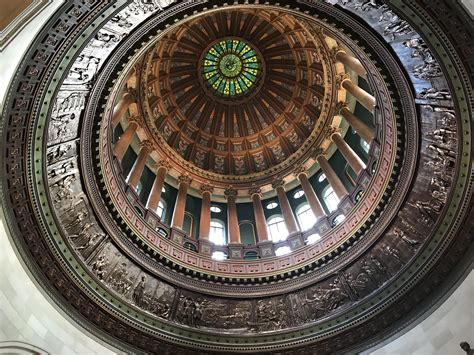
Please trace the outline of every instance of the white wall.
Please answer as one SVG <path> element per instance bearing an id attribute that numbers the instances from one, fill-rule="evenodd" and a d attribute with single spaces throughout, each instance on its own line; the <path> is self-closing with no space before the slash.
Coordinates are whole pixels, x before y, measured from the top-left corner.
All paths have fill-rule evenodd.
<path id="1" fill-rule="evenodd" d="M 474 271 L 473 269 L 463 282 L 447 300 L 429 316 L 414 328 L 381 348 L 372 352 L 367 352 L 367 354 L 378 355 L 445 355 L 465 354 L 458 344 L 463 341 L 467 341 L 474 349 Z"/>

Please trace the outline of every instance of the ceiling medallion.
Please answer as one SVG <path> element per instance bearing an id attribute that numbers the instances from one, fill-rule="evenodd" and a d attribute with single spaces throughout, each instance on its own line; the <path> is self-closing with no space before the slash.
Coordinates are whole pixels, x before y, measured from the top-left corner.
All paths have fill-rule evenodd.
<path id="1" fill-rule="evenodd" d="M 234 98 L 246 95 L 256 87 L 262 73 L 262 62 L 257 50 L 248 43 L 238 38 L 220 40 L 212 45 L 205 53 L 201 65 L 201 73 L 208 89 L 216 95 L 222 98 Z"/>

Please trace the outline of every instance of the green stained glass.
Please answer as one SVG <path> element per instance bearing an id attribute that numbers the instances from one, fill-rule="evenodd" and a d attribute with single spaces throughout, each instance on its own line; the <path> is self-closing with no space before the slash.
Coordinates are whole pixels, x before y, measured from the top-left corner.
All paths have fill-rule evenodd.
<path id="1" fill-rule="evenodd" d="M 202 64 L 202 74 L 210 89 L 216 92 L 218 96 L 231 98 L 245 95 L 255 87 L 261 74 L 261 62 L 257 53 L 249 44 L 237 39 L 227 39 L 218 42 L 212 46 L 204 56 Z"/>

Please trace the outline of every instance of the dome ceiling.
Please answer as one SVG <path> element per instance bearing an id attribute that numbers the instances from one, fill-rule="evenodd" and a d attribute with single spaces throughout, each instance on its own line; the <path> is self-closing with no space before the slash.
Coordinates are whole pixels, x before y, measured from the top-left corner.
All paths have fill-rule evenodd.
<path id="1" fill-rule="evenodd" d="M 177 26 L 163 37 L 146 56 L 144 62 L 142 100 L 152 138 L 156 140 L 164 156 L 169 156 L 171 149 L 187 162 L 201 170 L 221 175 L 234 175 L 239 176 L 260 173 L 283 162 L 300 149 L 311 134 L 320 135 L 326 125 L 328 106 L 322 107 L 332 96 L 333 86 L 325 77 L 335 77 L 324 36 L 314 31 L 310 32 L 292 17 L 276 11 L 258 10 L 254 11 L 218 11 Z M 323 125 L 315 126 L 321 119 Z"/>
<path id="2" fill-rule="evenodd" d="M 471 33 L 458 5 L 437 2 L 425 9 L 426 1 L 389 2 L 392 8 L 377 1 L 339 1 L 337 7 L 324 2 L 267 1 L 263 4 L 230 4 L 219 1 L 181 2 L 159 6 L 154 2 L 76 1 L 66 3 L 36 38 L 24 58 L 5 101 L 2 126 L 2 202 L 5 221 L 15 245 L 35 279 L 59 307 L 96 336 L 130 353 L 200 354 L 204 353 L 261 353 L 316 354 L 355 353 L 386 339 L 439 300 L 438 291 L 450 288 L 458 280 L 464 265 L 469 265 L 473 246 L 472 169 L 472 58 L 468 56 Z M 320 146 L 333 119 L 340 81 L 325 36 L 336 38 L 361 59 L 376 100 L 375 117 L 378 130 L 371 149 L 375 170 L 363 169 L 357 181 L 364 189 L 345 196 L 339 207 L 347 216 L 340 225 L 321 224 L 321 239 L 313 244 L 297 244 L 298 236 L 289 236 L 290 255 L 261 254 L 260 260 L 212 260 L 204 250 L 185 249 L 183 231 L 168 229 L 135 199 L 136 192 L 126 185 L 111 144 L 115 98 L 140 98 L 133 108 L 139 117 L 127 117 L 132 131 L 145 120 L 138 134 L 147 139 L 140 147 L 192 175 L 227 182 L 237 177 L 285 175 Z M 265 242 L 255 247 L 261 252 L 288 242 Z M 135 82 L 134 90 L 122 91 L 128 81 Z M 137 159 L 144 165 L 147 155 L 140 153 Z M 305 126 L 306 117 L 316 120 Z M 183 175 L 183 185 L 191 179 Z"/>

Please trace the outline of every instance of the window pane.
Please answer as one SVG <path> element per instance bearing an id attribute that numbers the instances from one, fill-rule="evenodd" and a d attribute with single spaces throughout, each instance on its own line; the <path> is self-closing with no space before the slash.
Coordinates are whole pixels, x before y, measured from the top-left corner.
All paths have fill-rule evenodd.
<path id="1" fill-rule="evenodd" d="M 210 210 L 212 211 L 210 212 L 219 213 L 222 211 L 220 207 L 216 206 L 211 206 Z"/>
<path id="2" fill-rule="evenodd" d="M 212 258 L 216 260 L 223 260 L 227 259 L 227 257 L 225 253 L 220 251 L 216 251 L 212 254 Z"/>
<path id="3" fill-rule="evenodd" d="M 303 196 L 304 194 L 303 190 L 299 190 L 295 192 L 293 196 L 296 200 L 297 199 Z"/>
<path id="4" fill-rule="evenodd" d="M 323 198 L 326 205 L 330 212 L 332 212 L 336 210 L 338 206 L 339 200 L 339 199 L 334 191 L 331 186 L 328 186 L 324 192 Z"/>
<path id="5" fill-rule="evenodd" d="M 267 223 L 268 227 L 268 231 L 270 235 L 271 240 L 275 242 L 286 239 L 288 235 L 288 231 L 286 227 L 286 225 L 282 217 L 280 216 L 274 216 L 269 219 Z"/>
<path id="6" fill-rule="evenodd" d="M 296 211 L 298 220 L 301 228 L 304 232 L 312 227 L 313 227 L 316 222 L 316 219 L 309 205 L 310 204 L 304 204 Z"/>
<path id="7" fill-rule="evenodd" d="M 221 221 L 212 220 L 210 226 L 210 241 L 217 245 L 223 245 L 225 244 L 224 225 Z"/>
<path id="8" fill-rule="evenodd" d="M 161 200 L 158 205 L 157 211 L 157 215 L 161 218 L 163 218 L 164 208 L 165 210 L 164 204 Z"/>
<path id="9" fill-rule="evenodd" d="M 360 143 L 361 143 L 362 148 L 368 153 L 370 148 L 370 143 L 366 142 L 365 140 L 361 139 Z"/>
<path id="10" fill-rule="evenodd" d="M 271 202 L 267 204 L 266 207 L 269 210 L 276 208 L 279 205 L 275 202 Z"/>

